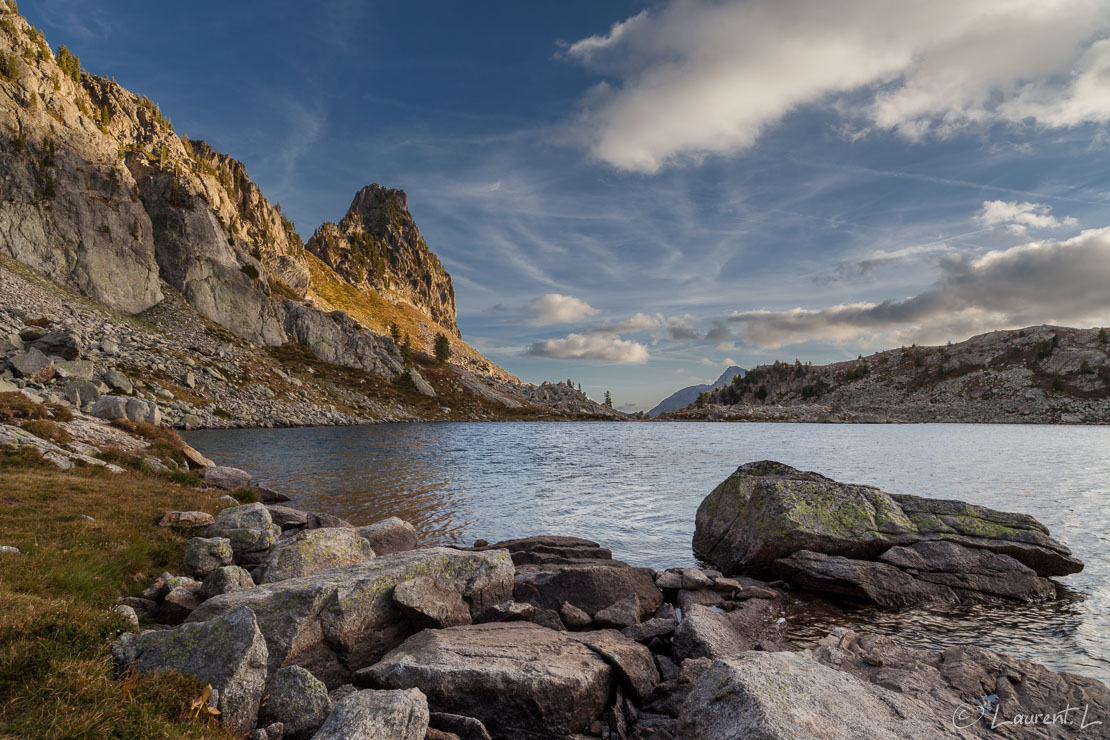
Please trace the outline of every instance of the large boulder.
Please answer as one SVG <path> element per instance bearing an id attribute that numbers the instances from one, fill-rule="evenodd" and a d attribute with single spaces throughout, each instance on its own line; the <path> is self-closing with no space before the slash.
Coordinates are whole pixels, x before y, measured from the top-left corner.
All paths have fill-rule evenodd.
<path id="1" fill-rule="evenodd" d="M 53 377 L 55 368 L 53 361 L 38 349 L 33 347 L 31 349 L 14 354 L 9 361 L 14 376 L 18 378 L 26 378 L 35 382 L 44 382 Z"/>
<path id="2" fill-rule="evenodd" d="M 156 403 L 136 398 L 109 395 L 100 397 L 93 406 L 90 413 L 95 417 L 109 420 L 120 419 L 125 419 L 158 425 L 161 421 L 161 415 L 160 410 Z"/>
<path id="3" fill-rule="evenodd" d="M 280 529 L 273 523 L 268 510 L 260 502 L 222 509 L 215 517 L 214 523 L 205 529 L 204 536 L 208 538 L 226 538 L 230 541 L 235 561 L 242 565 L 256 565 L 264 561 L 280 534 Z"/>
<path id="4" fill-rule="evenodd" d="M 416 528 L 412 524 L 397 517 L 390 518 L 357 528 L 359 534 L 366 539 L 377 554 L 381 555 L 411 550 L 416 547 L 418 537 Z"/>
<path id="5" fill-rule="evenodd" d="M 814 661 L 890 690 L 897 696 L 912 699 L 926 706 L 927 710 L 920 718 L 940 718 L 961 729 L 961 737 L 1010 738 L 1016 740 L 1029 737 L 1058 738 L 1105 737 L 1110 723 L 1110 688 L 1093 678 L 1066 673 L 1055 673 L 1042 665 L 973 646 L 955 646 L 940 650 L 905 647 L 886 636 L 856 632 L 838 627 L 811 651 Z M 1032 714 L 1047 713 L 1054 721 L 1038 723 L 1035 731 L 1028 724 Z"/>
<path id="6" fill-rule="evenodd" d="M 448 584 L 429 576 L 418 576 L 400 583 L 394 588 L 393 599 L 398 608 L 419 627 L 427 627 L 440 628 L 470 624 L 472 620 L 469 608 L 459 593 Z"/>
<path id="7" fill-rule="evenodd" d="M 398 583 L 419 576 L 432 575 L 461 595 L 473 616 L 511 597 L 513 570 L 508 554 L 504 551 L 470 552 L 446 548 L 428 548 L 376 558 L 298 578 L 260 585 L 252 589 L 217 596 L 206 601 L 190 616 L 190 621 L 208 620 L 247 605 L 257 614 L 260 629 L 267 640 L 271 670 L 292 664 L 302 665 L 332 688 L 346 682 L 352 672 L 371 664 L 414 632 L 414 627 L 393 602 L 393 590 Z"/>
<path id="8" fill-rule="evenodd" d="M 254 574 L 256 581 L 261 584 L 306 576 L 335 567 L 363 561 L 375 557 L 374 551 L 355 529 L 341 528 L 327 528 L 303 531 L 278 541 Z"/>
<path id="9" fill-rule="evenodd" d="M 298 666 L 287 666 L 276 671 L 269 679 L 266 692 L 267 696 L 261 714 L 264 725 L 280 721 L 283 725 L 283 740 L 297 740 L 308 737 L 325 722 L 332 710 L 333 705 L 326 686 L 308 671 Z"/>
<path id="10" fill-rule="evenodd" d="M 888 608 L 896 608 L 927 603 L 963 602 L 982 603 L 1009 601 L 1024 603 L 1053 599 L 1057 593 L 1053 584 L 1013 558 L 985 550 L 969 548 L 947 541 L 918 542 L 908 547 L 893 547 L 881 555 L 878 562 L 858 560 L 801 550 L 774 563 L 772 569 L 776 575 L 809 590 L 827 593 Z"/>
<path id="11" fill-rule="evenodd" d="M 512 738 L 558 737 L 584 732 L 606 707 L 612 687 L 612 669 L 601 655 L 571 635 L 521 621 L 464 626 L 420 632 L 384 657 L 380 662 L 356 674 L 356 683 L 377 688 L 418 688 L 427 696 L 431 710 L 474 717 L 482 721 L 493 737 Z"/>
<path id="12" fill-rule="evenodd" d="M 259 707 L 267 677 L 267 647 L 254 613 L 250 609 L 240 608 L 203 623 L 185 624 L 170 630 L 150 631 L 141 634 L 125 633 L 113 644 L 112 655 L 122 672 L 132 668 L 142 673 L 170 670 L 193 676 L 202 684 L 209 684 L 219 692 L 217 707 L 221 713 L 221 721 L 230 731 L 242 734 L 253 730 L 256 725 Z"/>
<path id="13" fill-rule="evenodd" d="M 819 663 L 804 653 L 752 651 L 714 662 L 697 680 L 682 706 L 677 735 L 685 740 L 796 740 L 803 737 L 825 740 L 879 740 L 941 738 L 957 738 L 961 735 L 951 724 L 951 713 L 932 712 L 926 704 Z"/>
<path id="14" fill-rule="evenodd" d="M 600 612 L 616 606 L 612 611 L 625 611 L 626 600 L 634 597 L 637 621 L 649 617 L 663 601 L 662 592 L 655 586 L 653 570 L 646 568 L 637 568 L 613 559 L 609 550 L 602 548 L 595 542 L 578 538 L 545 535 L 497 543 L 489 547 L 509 549 L 516 568 L 514 599 L 559 613 L 567 603 L 593 618 Z"/>
<path id="15" fill-rule="evenodd" d="M 79 359 L 83 352 L 83 342 L 77 335 L 70 331 L 62 329 L 49 332 L 33 342 L 31 346 L 47 355 L 59 356 L 64 360 L 71 361 Z"/>
<path id="16" fill-rule="evenodd" d="M 672 645 L 674 659 L 703 658 L 716 659 L 730 657 L 752 649 L 764 636 L 777 615 L 777 609 L 771 602 L 756 600 L 743 604 L 740 608 L 726 613 L 698 604 L 690 606 L 675 630 Z"/>
<path id="17" fill-rule="evenodd" d="M 204 579 L 217 568 L 232 565 L 234 558 L 230 540 L 221 537 L 213 538 L 193 537 L 187 543 L 183 561 L 184 568 L 188 575 L 198 579 Z"/>
<path id="18" fill-rule="evenodd" d="M 235 490 L 249 487 L 253 477 L 247 472 L 237 468 L 224 466 L 213 466 L 204 469 L 204 480 L 208 486 L 225 490 Z"/>
<path id="19" fill-rule="evenodd" d="M 1008 555 L 1046 577 L 1075 573 L 1083 568 L 1066 547 L 1050 537 L 1047 528 L 1028 515 L 1002 512 L 960 501 L 931 499 L 887 493 L 870 486 L 839 483 L 816 473 L 799 471 L 781 463 L 766 461 L 743 465 L 704 499 L 698 509 L 693 543 L 695 552 L 730 573 L 742 570 L 767 571 L 775 561 L 802 550 L 871 561 L 892 547 L 941 540 Z"/>
<path id="20" fill-rule="evenodd" d="M 313 740 L 354 740 L 363 738 L 377 740 L 424 740 L 428 730 L 429 713 L 427 700 L 420 691 L 414 689 L 377 691 L 373 690 L 358 691 L 340 700 L 320 730 L 313 736 Z"/>

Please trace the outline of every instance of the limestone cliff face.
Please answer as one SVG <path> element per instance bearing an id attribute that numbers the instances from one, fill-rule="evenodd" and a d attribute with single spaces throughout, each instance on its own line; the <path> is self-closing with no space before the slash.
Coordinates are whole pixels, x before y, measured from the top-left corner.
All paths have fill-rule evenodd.
<path id="1" fill-rule="evenodd" d="M 0 0 L 0 254 L 5 254 L 115 310 L 133 315 L 163 301 L 163 284 L 169 283 L 202 315 L 250 341 L 271 346 L 300 341 L 321 358 L 389 376 L 397 371 L 399 351 L 387 334 L 393 315 L 404 312 L 406 331 L 416 349 L 429 351 L 436 332 L 443 330 L 458 340 L 453 287 L 439 260 L 428 249 L 408 211 L 405 193 L 372 185 L 359 192 L 342 222 L 321 227 L 306 250 L 293 225 L 247 176 L 243 164 L 201 141 L 180 137 L 155 104 L 110 80 L 83 72 L 79 60 L 61 47 L 55 55 L 39 32 L 17 13 L 12 3 Z M 483 375 L 505 379 L 508 374 L 460 341 L 454 361 Z M 313 281 L 327 280 L 327 291 Z"/>
<path id="2" fill-rule="evenodd" d="M 388 299 L 408 302 L 458 336 L 454 289 L 449 275 L 424 241 L 409 212 L 406 193 L 374 184 L 363 188 L 355 197 L 340 224 L 324 223 L 308 242 L 307 248 L 353 285 L 374 291 Z"/>

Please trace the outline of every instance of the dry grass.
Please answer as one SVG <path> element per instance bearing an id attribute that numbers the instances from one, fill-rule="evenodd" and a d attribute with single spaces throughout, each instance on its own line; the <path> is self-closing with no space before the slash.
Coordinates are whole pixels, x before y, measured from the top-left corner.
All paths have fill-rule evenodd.
<path id="1" fill-rule="evenodd" d="M 40 438 L 60 445 L 68 443 L 72 441 L 72 437 L 66 429 L 51 421 L 44 419 L 36 419 L 24 422 L 20 425 L 22 429 Z"/>
<path id="2" fill-rule="evenodd" d="M 0 557 L 0 730 L 0 738 L 230 738 L 221 728 L 192 723 L 185 712 L 189 702 L 201 689 L 194 680 L 170 673 L 120 680 L 114 676 L 108 646 L 125 625 L 109 612 L 119 596 L 137 594 L 163 571 L 180 571 L 185 536 L 154 525 L 165 510 L 217 510 L 210 493 L 183 487 L 156 476 L 139 473 L 113 475 L 100 469 L 82 468 L 63 473 L 31 451 L 0 452 L 0 544 L 17 546 L 25 555 Z"/>

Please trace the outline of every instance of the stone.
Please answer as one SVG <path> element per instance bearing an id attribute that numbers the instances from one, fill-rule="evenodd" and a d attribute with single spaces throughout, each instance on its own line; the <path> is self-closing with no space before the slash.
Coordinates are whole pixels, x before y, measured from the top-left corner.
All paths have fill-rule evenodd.
<path id="1" fill-rule="evenodd" d="M 229 495 L 225 494 L 216 498 L 216 503 L 222 507 L 231 507 L 240 505 L 240 501 Z"/>
<path id="2" fill-rule="evenodd" d="M 399 583 L 393 590 L 393 600 L 404 614 L 414 621 L 418 628 L 430 627 L 441 628 L 471 624 L 470 610 L 458 591 L 432 577 L 420 576 Z"/>
<path id="3" fill-rule="evenodd" d="M 259 585 L 252 589 L 216 596 L 206 601 L 190 616 L 190 621 L 205 621 L 247 605 L 258 614 L 259 626 L 267 641 L 272 671 L 289 664 L 301 665 L 332 688 L 348 682 L 353 672 L 371 664 L 405 640 L 415 630 L 393 601 L 393 589 L 398 583 L 418 576 L 435 575 L 461 594 L 473 617 L 511 597 L 513 567 L 506 551 L 471 552 L 439 547 L 392 554 L 294 579 Z"/>
<path id="4" fill-rule="evenodd" d="M 47 334 L 48 330 L 47 328 L 36 326 L 25 326 L 20 331 L 18 335 L 19 339 L 23 342 L 33 342 L 41 338 Z"/>
<path id="5" fill-rule="evenodd" d="M 476 718 L 444 712 L 430 712 L 429 726 L 444 732 L 452 733 L 461 740 L 493 740 L 482 722 Z"/>
<path id="6" fill-rule="evenodd" d="M 127 419 L 157 425 L 161 423 L 161 416 L 160 409 L 155 403 L 137 398 L 129 398 L 121 396 L 102 396 L 96 401 L 90 413 L 95 417 L 109 420 L 120 419 Z"/>
<path id="7" fill-rule="evenodd" d="M 298 666 L 287 666 L 276 671 L 269 679 L 266 691 L 267 696 L 260 715 L 266 723 L 278 722 L 282 723 L 284 737 L 296 740 L 307 738 L 325 722 L 332 710 L 333 705 L 326 686 L 305 669 Z"/>
<path id="8" fill-rule="evenodd" d="M 133 391 L 133 385 L 126 375 L 115 369 L 109 369 L 102 374 L 101 379 L 108 388 L 126 395 L 130 395 Z"/>
<path id="9" fill-rule="evenodd" d="M 170 630 L 150 631 L 141 634 L 125 633 L 112 645 L 113 657 L 122 673 L 132 667 L 140 673 L 172 670 L 195 677 L 201 685 L 210 685 L 219 692 L 217 707 L 221 713 L 221 722 L 230 732 L 245 734 L 254 730 L 267 675 L 267 647 L 254 614 L 250 609 L 241 608 L 204 622 L 182 625 Z"/>
<path id="10" fill-rule="evenodd" d="M 100 351 L 104 354 L 110 356 L 115 356 L 119 354 L 119 343 L 110 338 L 106 338 L 101 340 L 99 344 Z"/>
<path id="11" fill-rule="evenodd" d="M 428 729 L 429 712 L 427 699 L 420 691 L 413 689 L 406 690 L 359 691 L 339 701 L 320 730 L 313 736 L 313 740 L 353 740 L 364 738 L 379 740 L 424 740 Z"/>
<path id="12" fill-rule="evenodd" d="M 204 427 L 204 420 L 196 414 L 190 413 L 185 413 L 181 419 L 181 425 L 187 430 L 198 429 Z"/>
<path id="13" fill-rule="evenodd" d="M 177 625 L 185 621 L 200 603 L 194 591 L 183 587 L 175 587 L 167 593 L 161 603 L 157 619 L 160 624 Z"/>
<path id="14" fill-rule="evenodd" d="M 745 464 L 710 493 L 698 508 L 693 546 L 697 554 L 730 574 L 742 569 L 754 571 L 768 570 L 774 562 L 801 550 L 871 561 L 893 546 L 909 546 L 918 541 L 943 540 L 1009 555 L 1046 577 L 1078 572 L 1083 566 L 1065 546 L 1051 538 L 1046 528 L 1031 516 L 997 511 L 959 501 L 890 494 L 870 486 L 838 483 L 816 473 L 799 471 L 781 463 L 766 461 Z"/>
<path id="15" fill-rule="evenodd" d="M 513 599 L 536 604 L 540 607 L 557 611 L 566 603 L 572 604 L 592 617 L 618 600 L 635 595 L 638 600 L 641 618 L 651 614 L 663 601 L 661 592 L 655 585 L 651 569 L 632 567 L 618 561 L 597 560 L 593 562 L 531 564 L 517 565 Z"/>
<path id="16" fill-rule="evenodd" d="M 159 606 L 157 602 L 151 599 L 138 597 L 123 597 L 120 601 L 125 605 L 130 607 L 140 616 L 144 618 L 152 619 L 156 617 L 159 611 Z"/>
<path id="17" fill-rule="evenodd" d="M 630 639 L 643 643 L 647 643 L 656 638 L 666 637 L 674 633 L 678 625 L 678 620 L 674 617 L 655 617 L 642 623 L 629 626 L 621 630 L 622 634 Z"/>
<path id="18" fill-rule="evenodd" d="M 230 540 L 222 537 L 210 538 L 193 537 L 187 543 L 184 555 L 184 570 L 191 576 L 198 579 L 203 579 L 219 567 L 232 565 L 234 557 Z"/>
<path id="19" fill-rule="evenodd" d="M 583 629 L 591 625 L 593 621 L 590 615 L 572 604 L 568 602 L 564 602 L 560 608 L 559 613 L 562 621 L 568 629 Z"/>
<path id="20" fill-rule="evenodd" d="M 214 522 L 204 530 L 204 537 L 224 537 L 230 540 L 236 563 L 243 565 L 258 565 L 266 559 L 270 549 L 277 541 L 280 531 L 273 523 L 268 510 L 260 502 L 222 509 L 215 517 Z"/>
<path id="21" fill-rule="evenodd" d="M 729 657 L 751 649 L 761 639 L 767 628 L 773 621 L 775 614 L 773 606 L 764 601 L 745 602 L 744 607 L 728 613 L 723 613 L 701 605 L 693 605 L 684 611 L 683 618 L 676 628 L 672 643 L 673 654 L 676 659 Z"/>
<path id="22" fill-rule="evenodd" d="M 18 548 L 11 546 L 4 545 L 0 547 L 0 555 L 9 556 L 18 556 L 23 554 Z"/>
<path id="23" fill-rule="evenodd" d="M 569 633 L 552 631 L 523 621 L 474 625 L 419 632 L 372 666 L 356 674 L 357 684 L 377 688 L 419 688 L 436 710 L 478 718 L 494 737 L 556 737 L 585 732 L 606 708 L 613 683 L 613 668 L 596 652 Z"/>
<path id="24" fill-rule="evenodd" d="M 286 506 L 275 504 L 268 504 L 266 509 L 270 512 L 272 521 L 284 531 L 291 529 L 301 529 L 306 528 L 309 520 L 309 513 L 301 510 Z"/>
<path id="25" fill-rule="evenodd" d="M 510 600 L 493 606 L 485 610 L 473 619 L 474 623 L 521 621 L 535 621 L 539 611 L 533 604 L 520 603 Z"/>
<path id="26" fill-rule="evenodd" d="M 258 494 L 261 501 L 265 504 L 278 504 L 284 502 L 291 501 L 290 497 L 267 486 L 252 481 L 252 489 Z"/>
<path id="27" fill-rule="evenodd" d="M 569 564 L 598 561 L 618 562 L 613 560 L 611 551 L 602 547 L 596 542 L 576 537 L 553 535 L 540 535 L 531 537 L 502 541 L 491 545 L 487 544 L 480 546 L 476 543 L 475 547 L 486 549 L 505 549 L 510 552 L 515 566 L 552 563 Z"/>
<path id="28" fill-rule="evenodd" d="M 958 645 L 939 650 L 905 647 L 886 635 L 860 634 L 844 628 L 836 628 L 809 653 L 819 663 L 921 703 L 928 709 L 921 717 L 936 717 L 962 728 L 962 737 L 1015 738 L 1032 737 L 1034 729 L 1016 723 L 1038 710 L 1054 714 L 1070 707 L 1080 708 L 1060 717 L 1056 722 L 1039 726 L 1037 736 L 1061 738 L 1100 736 L 1110 724 L 1110 688 L 1095 679 L 1068 673 L 1055 673 L 1044 666 L 970 645 Z M 1080 725 L 1082 721 L 1089 723 L 1085 732 Z M 1030 707 L 1046 707 L 1035 711 Z"/>
<path id="29" fill-rule="evenodd" d="M 204 600 L 227 593 L 233 593 L 253 588 L 256 585 L 250 573 L 241 567 L 233 565 L 229 565 L 214 569 L 204 580 L 198 594 Z"/>
<path id="30" fill-rule="evenodd" d="M 299 532 L 291 537 L 278 540 L 254 574 L 256 582 L 263 584 L 310 575 L 339 566 L 360 562 L 374 557 L 375 553 L 355 529 L 339 528 L 327 528 Z"/>
<path id="31" fill-rule="evenodd" d="M 696 568 L 677 568 L 669 569 L 657 577 L 656 582 L 658 588 L 695 590 L 699 590 L 711 587 L 713 582 L 704 572 Z"/>
<path id="32" fill-rule="evenodd" d="M 120 617 L 133 632 L 139 628 L 139 618 L 135 609 L 131 606 L 127 604 L 119 604 L 112 608 L 112 613 Z"/>
<path id="33" fill-rule="evenodd" d="M 158 526 L 166 527 L 189 528 L 195 528 L 206 527 L 215 523 L 215 518 L 210 514 L 206 512 L 196 511 L 181 512 L 177 511 L 166 512 L 158 523 Z"/>
<path id="34" fill-rule="evenodd" d="M 252 479 L 251 475 L 245 471 L 237 468 L 221 466 L 212 466 L 206 468 L 204 472 L 204 481 L 209 487 L 227 490 L 235 490 L 249 487 Z"/>
<path id="35" fill-rule="evenodd" d="M 425 396 L 434 397 L 437 395 L 434 389 L 428 381 L 414 368 L 410 367 L 407 372 L 418 392 Z"/>
<path id="36" fill-rule="evenodd" d="M 369 525 L 357 528 L 360 535 L 367 540 L 375 552 L 380 555 L 411 550 L 416 547 L 418 538 L 416 528 L 411 524 L 395 516 Z"/>
<path id="37" fill-rule="evenodd" d="M 186 443 L 183 447 L 181 451 L 186 460 L 187 465 L 191 469 L 205 469 L 215 467 L 214 463 L 197 450 Z"/>
<path id="38" fill-rule="evenodd" d="M 908 547 L 894 547 L 882 554 L 879 559 L 913 574 L 917 579 L 950 587 L 960 600 L 977 599 L 985 594 L 1021 602 L 1041 601 L 1054 598 L 1057 592 L 1050 580 L 1037 576 L 1035 571 L 1009 556 L 982 549 L 965 547 L 949 541 L 918 542 Z"/>
<path id="39" fill-rule="evenodd" d="M 716 661 L 700 675 L 686 699 L 679 715 L 678 736 L 686 740 L 747 740 L 752 737 L 767 740 L 795 740 L 799 738 L 820 738 L 830 740 L 892 740 L 896 738 L 958 738 L 961 734 L 951 725 L 951 713 L 930 712 L 928 707 L 920 702 L 823 665 L 802 653 L 752 651 Z M 855 720 L 844 715 L 849 711 Z"/>
<path id="40" fill-rule="evenodd" d="M 47 333 L 38 339 L 32 342 L 32 346 L 47 355 L 54 355 L 69 361 L 77 360 L 81 357 L 83 350 L 83 343 L 77 335 L 67 330 L 55 330 Z"/>
<path id="41" fill-rule="evenodd" d="M 70 381 L 65 384 L 63 393 L 65 398 L 73 405 L 78 408 L 83 408 L 89 403 L 97 401 L 101 397 L 102 393 L 99 384 L 89 381 Z"/>
<path id="42" fill-rule="evenodd" d="M 625 689 L 636 702 L 642 703 L 659 682 L 660 677 L 651 652 L 647 648 L 616 631 L 606 629 L 577 633 L 571 636 L 596 651 L 615 671 L 617 676 L 621 678 Z"/>
<path id="43" fill-rule="evenodd" d="M 604 609 L 600 610 L 594 615 L 593 620 L 596 624 L 602 627 L 614 627 L 619 629 L 636 624 L 640 621 L 641 611 L 638 599 L 635 595 L 631 595 L 615 602 Z"/>
<path id="44" fill-rule="evenodd" d="M 94 365 L 91 361 L 83 360 L 74 360 L 70 361 L 55 362 L 56 377 L 63 379 L 86 381 L 91 381 L 95 373 L 95 369 Z"/>
<path id="45" fill-rule="evenodd" d="M 32 348 L 22 352 L 18 352 L 9 359 L 9 363 L 16 378 L 25 378 L 34 382 L 44 382 L 53 377 L 55 368 L 54 362 L 36 348 Z"/>

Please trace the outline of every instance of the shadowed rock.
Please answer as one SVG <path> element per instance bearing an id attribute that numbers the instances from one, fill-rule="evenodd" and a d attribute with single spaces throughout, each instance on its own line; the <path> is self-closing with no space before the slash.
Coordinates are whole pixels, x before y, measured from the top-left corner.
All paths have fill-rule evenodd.
<path id="1" fill-rule="evenodd" d="M 419 688 L 428 698 L 431 709 L 478 718 L 494 737 L 519 738 L 558 737 L 584 732 L 605 708 L 611 693 L 613 670 L 601 655 L 571 635 L 523 622 L 474 625 L 423 631 L 356 676 L 356 684 L 385 688 Z"/>
<path id="2" fill-rule="evenodd" d="M 325 722 L 334 707 L 326 686 L 306 670 L 298 666 L 288 666 L 275 672 L 270 678 L 267 685 L 267 698 L 261 714 L 264 725 L 279 721 L 283 726 L 283 740 L 298 740 L 308 737 Z"/>
<path id="3" fill-rule="evenodd" d="M 412 634 L 413 628 L 393 601 L 393 589 L 398 583 L 419 576 L 434 575 L 463 597 L 473 616 L 511 597 L 513 567 L 505 551 L 471 552 L 445 548 L 428 548 L 376 558 L 299 578 L 261 585 L 252 589 L 217 596 L 203 603 L 190 617 L 190 621 L 208 620 L 247 605 L 258 615 L 259 627 L 267 641 L 271 670 L 290 664 L 302 665 L 332 688 L 346 682 L 353 671 L 369 665 Z"/>

